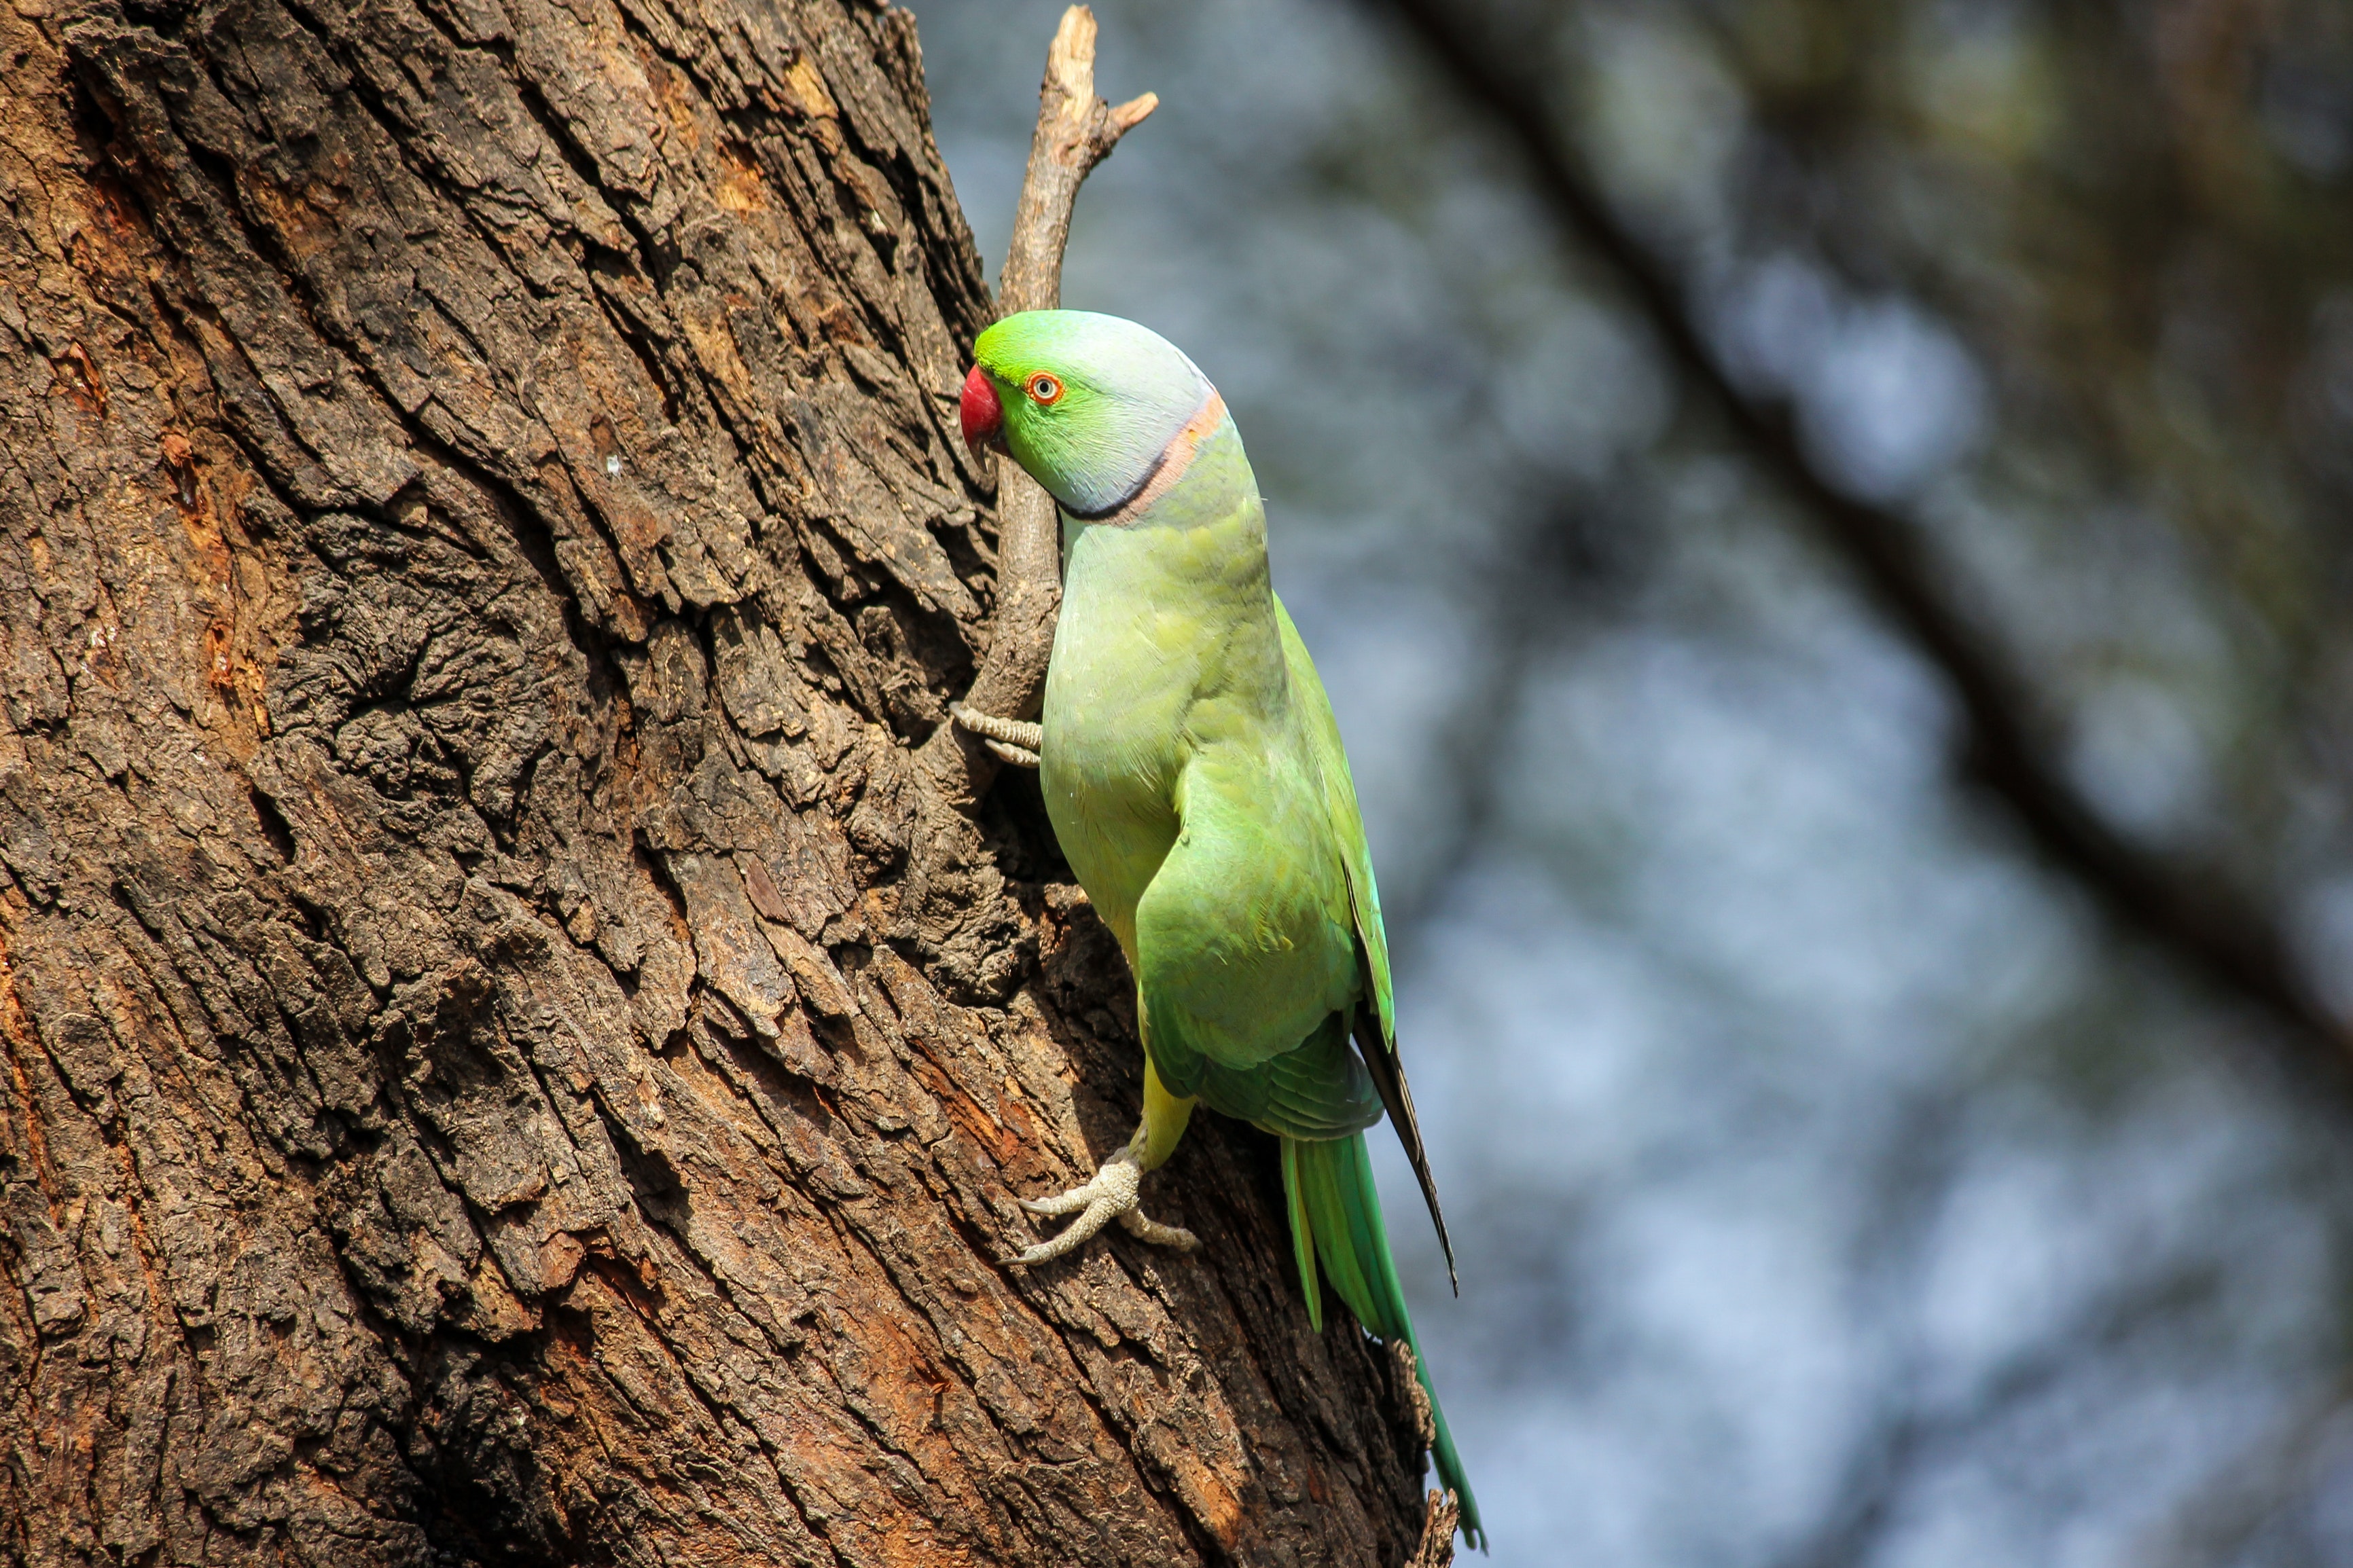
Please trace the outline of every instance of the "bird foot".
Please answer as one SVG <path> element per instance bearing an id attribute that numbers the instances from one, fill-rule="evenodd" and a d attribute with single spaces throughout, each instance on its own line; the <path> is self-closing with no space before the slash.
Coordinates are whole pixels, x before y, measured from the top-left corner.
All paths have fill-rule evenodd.
<path id="1" fill-rule="evenodd" d="M 1129 1150 L 1106 1162 L 1088 1183 L 1051 1197 L 1021 1201 L 1021 1206 L 1034 1215 L 1055 1215 L 1075 1213 L 1079 1215 L 1061 1234 L 1030 1247 L 1010 1261 L 1020 1266 L 1034 1266 L 1065 1255 L 1092 1237 L 1114 1218 L 1132 1235 L 1148 1243 L 1192 1250 L 1198 1241 L 1188 1230 L 1155 1222 L 1140 1212 L 1139 1194 L 1142 1172 Z"/>
<path id="2" fill-rule="evenodd" d="M 1042 728 L 1040 724 L 1003 719 L 977 711 L 960 702 L 951 704 L 950 716 L 957 725 L 979 736 L 988 750 L 1008 763 L 1032 769 L 1039 766 L 1039 750 L 1042 744 Z"/>

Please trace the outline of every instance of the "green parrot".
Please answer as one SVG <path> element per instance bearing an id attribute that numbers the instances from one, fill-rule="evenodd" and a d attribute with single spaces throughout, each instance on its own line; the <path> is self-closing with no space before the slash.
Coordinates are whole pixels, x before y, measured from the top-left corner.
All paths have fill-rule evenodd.
<path id="1" fill-rule="evenodd" d="M 1031 1266 L 1068 1253 L 1113 1219 L 1145 1240 L 1190 1248 L 1191 1234 L 1145 1219 L 1139 1207 L 1140 1178 L 1170 1157 L 1197 1102 L 1277 1135 L 1295 1261 L 1312 1323 L 1324 1321 L 1317 1267 L 1367 1331 L 1414 1344 L 1363 1136 L 1387 1109 L 1414 1168 L 1452 1271 L 1452 1255 L 1395 1046 L 1391 974 L 1369 851 L 1339 730 L 1314 663 L 1270 582 L 1263 507 L 1236 426 L 1217 391 L 1180 351 L 1145 327 L 1103 314 L 1051 310 L 1010 315 L 981 334 L 960 407 L 966 442 L 1006 450 L 1060 505 L 1066 579 L 1039 726 L 957 710 L 958 721 L 997 742 L 1001 754 L 1035 764 L 1059 844 L 1134 970 L 1145 1058 L 1143 1124 L 1082 1187 L 1024 1206 L 1077 1220 L 1017 1260 Z M 1457 1495 L 1465 1540 L 1484 1544 L 1476 1506 L 1433 1393 L 1434 1455 L 1441 1481 Z"/>

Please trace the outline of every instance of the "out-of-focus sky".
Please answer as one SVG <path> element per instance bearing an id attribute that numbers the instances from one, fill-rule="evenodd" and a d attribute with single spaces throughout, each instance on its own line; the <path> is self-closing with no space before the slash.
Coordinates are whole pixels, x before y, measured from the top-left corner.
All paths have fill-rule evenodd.
<path id="1" fill-rule="evenodd" d="M 2353 1416 L 2345 1407 L 2353 1119 L 2269 1067 L 2263 1020 L 2115 926 L 1956 774 L 1945 689 L 1691 397 L 1607 284 L 1535 205 L 1512 159 L 1367 10 L 1325 0 L 1103 0 L 1098 85 L 1113 100 L 1155 89 L 1163 105 L 1085 187 L 1065 271 L 1064 303 L 1133 317 L 1182 345 L 1229 399 L 1268 499 L 1277 583 L 1318 659 L 1347 736 L 1401 966 L 1400 1031 L 1462 1264 L 1455 1301 L 1400 1159 L 1381 1173 L 1425 1347 L 1484 1509 L 1497 1565 L 2353 1564 Z M 2353 445 L 2353 284 L 2340 229 L 2298 203 L 2353 205 L 2353 30 L 2317 7 L 2177 0 L 2094 26 L 2063 4 L 1661 2 L 1513 10 L 1560 86 L 1563 124 L 1639 230 L 1672 261 L 1744 384 L 1788 394 L 1824 471 L 1919 522 L 1990 632 L 2043 683 L 2069 773 L 2112 823 L 2148 846 L 2224 858 L 2327 975 L 2353 972 L 2347 822 L 2344 467 Z M 940 143 L 992 273 L 1001 261 L 1058 0 L 915 0 Z M 2171 120 L 2137 100 L 2131 47 L 2189 108 Z M 2262 10 L 2253 44 L 2204 14 Z"/>

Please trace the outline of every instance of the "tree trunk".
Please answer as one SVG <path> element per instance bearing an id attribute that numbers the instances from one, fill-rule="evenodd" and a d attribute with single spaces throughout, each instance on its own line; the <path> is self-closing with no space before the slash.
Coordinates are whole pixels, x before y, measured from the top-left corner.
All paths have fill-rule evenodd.
<path id="1" fill-rule="evenodd" d="M 908 760 L 973 673 L 994 593 L 989 479 L 955 439 L 958 372 L 990 305 L 932 137 L 908 16 L 822 0 L 12 0 L 0 29 L 0 1559 L 23 1563 L 1366 1563 L 1401 1561 L 1421 1519 L 1411 1420 L 1390 1363 L 1353 1330 L 1308 1331 L 1265 1147 L 1248 1131 L 1202 1119 L 1154 1190 L 1155 1213 L 1203 1237 L 1190 1258 L 1114 1238 L 1028 1277 L 997 1263 L 1031 1234 L 1012 1199 L 1080 1180 L 1130 1129 L 1141 1071 L 1124 966 L 1056 859 L 1032 783 L 1011 780 L 973 822 L 942 803 Z"/>

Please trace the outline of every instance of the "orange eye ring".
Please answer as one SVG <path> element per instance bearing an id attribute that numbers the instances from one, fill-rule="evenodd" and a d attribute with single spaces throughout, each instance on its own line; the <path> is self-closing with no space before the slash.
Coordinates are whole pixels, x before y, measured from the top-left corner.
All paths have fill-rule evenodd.
<path id="1" fill-rule="evenodd" d="M 1031 376 L 1026 385 L 1025 390 L 1032 401 L 1042 406 L 1050 406 L 1059 401 L 1063 395 L 1064 387 L 1058 378 L 1049 374 L 1040 373 Z"/>

